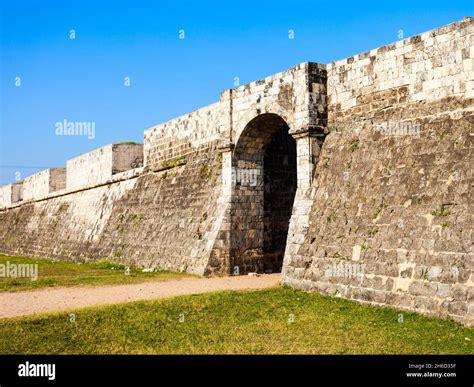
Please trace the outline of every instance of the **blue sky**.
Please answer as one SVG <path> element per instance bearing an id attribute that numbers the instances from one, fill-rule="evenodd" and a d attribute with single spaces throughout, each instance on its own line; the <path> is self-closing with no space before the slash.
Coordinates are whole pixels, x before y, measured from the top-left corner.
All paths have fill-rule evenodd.
<path id="1" fill-rule="evenodd" d="M 124 141 L 142 141 L 144 129 L 218 100 L 220 92 L 233 87 L 235 76 L 244 84 L 289 68 L 300 62 L 310 61 L 326 63 L 396 41 L 400 30 L 407 37 L 474 15 L 474 0 L 428 1 L 260 1 L 187 1 L 103 0 L 99 1 L 1 0 L 0 44 L 1 97 L 0 104 L 0 186 L 14 181 L 16 176 L 23 178 L 44 168 L 64 165 L 67 159 L 109 143 Z M 85 136 L 56 136 L 55 123 L 65 120 L 95 122 L 95 137 L 92 141 Z M 289 29 L 294 30 L 294 39 L 287 38 Z M 179 40 L 179 30 L 184 30 L 185 38 Z M 124 86 L 125 77 L 130 77 L 130 86 Z M 75 30 L 75 39 L 70 39 L 70 30 Z"/>

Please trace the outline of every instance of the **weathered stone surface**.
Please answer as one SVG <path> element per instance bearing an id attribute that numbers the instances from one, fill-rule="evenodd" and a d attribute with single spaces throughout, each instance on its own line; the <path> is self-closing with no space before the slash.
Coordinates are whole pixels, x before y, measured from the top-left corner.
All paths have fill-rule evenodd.
<path id="1" fill-rule="evenodd" d="M 88 189 L 17 207 L 1 214 L 0 250 L 12 254 L 32 254 L 38 256 L 53 256 L 74 259 L 95 259 L 106 257 L 133 264 L 187 271 L 203 274 L 221 270 L 225 262 L 220 261 L 208 267 L 213 245 L 208 245 L 218 221 L 219 207 L 215 206 L 221 192 L 220 186 L 221 170 L 219 154 L 206 150 L 192 155 L 184 165 L 171 168 L 163 172 L 143 174 L 137 177 Z M 201 165 L 206 165 L 210 173 L 206 176 L 199 176 Z"/>
<path id="2" fill-rule="evenodd" d="M 364 280 L 352 292 L 352 298 L 375 303 L 380 301 L 374 295 L 376 290 L 383 290 L 377 277 L 384 276 L 394 280 L 393 294 L 387 296 L 385 303 L 432 314 L 449 315 L 468 324 L 473 324 L 472 316 L 466 315 L 469 304 L 468 295 L 472 291 L 473 247 L 472 238 L 473 212 L 472 190 L 474 105 L 473 98 L 473 60 L 474 22 L 469 19 L 420 35 L 416 45 L 410 39 L 327 65 L 328 125 L 330 131 L 323 145 L 312 186 L 316 187 L 308 220 L 308 228 L 303 242 L 297 244 L 285 258 L 283 277 L 285 283 L 299 287 L 300 278 L 305 278 L 304 271 L 295 276 L 298 268 L 310 270 L 301 265 L 300 254 L 317 261 L 329 253 L 352 258 L 355 245 L 363 246 L 357 257 L 359 263 L 366 263 Z M 312 277 L 318 283 L 324 283 L 324 279 Z"/>
<path id="3" fill-rule="evenodd" d="M 19 183 L 9 184 L 0 188 L 0 209 L 5 209 L 10 208 L 14 205 L 23 200 L 23 182 L 17 182 Z"/>
<path id="4" fill-rule="evenodd" d="M 112 175 L 131 169 L 143 166 L 143 144 L 111 144 L 71 159 L 67 162 L 66 189 L 72 191 L 93 187 L 97 185 L 105 183 L 112 178 Z"/>
<path id="5" fill-rule="evenodd" d="M 66 168 L 51 168 L 25 178 L 23 185 L 23 200 L 27 201 L 32 200 L 37 200 L 46 198 L 50 193 L 62 190 L 66 188 Z"/>

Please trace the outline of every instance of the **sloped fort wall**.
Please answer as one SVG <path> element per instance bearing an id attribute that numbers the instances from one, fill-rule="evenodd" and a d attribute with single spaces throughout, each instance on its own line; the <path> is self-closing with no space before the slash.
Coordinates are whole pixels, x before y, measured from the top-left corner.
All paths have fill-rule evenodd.
<path id="1" fill-rule="evenodd" d="M 105 257 L 133 264 L 212 275 L 234 275 L 249 272 L 282 270 L 282 281 L 290 286 L 332 294 L 362 302 L 386 304 L 436 315 L 449 315 L 469 325 L 473 320 L 472 170 L 474 54 L 472 18 L 329 64 L 303 63 L 291 69 L 222 93 L 219 101 L 144 131 L 144 144 L 112 144 L 70 160 L 65 169 L 51 169 L 0 189 L 0 252 L 59 257 L 69 259 L 96 259 Z"/>
<path id="2" fill-rule="evenodd" d="M 307 231 L 299 235 L 298 243 L 288 247 L 283 276 L 284 282 L 297 288 L 320 291 L 368 303 L 385 304 L 437 314 L 446 314 L 471 323 L 474 315 L 473 288 L 473 169 L 474 26 L 472 18 L 327 65 L 328 123 L 329 134 L 325 139 L 310 192 L 312 206 L 305 223 Z"/>

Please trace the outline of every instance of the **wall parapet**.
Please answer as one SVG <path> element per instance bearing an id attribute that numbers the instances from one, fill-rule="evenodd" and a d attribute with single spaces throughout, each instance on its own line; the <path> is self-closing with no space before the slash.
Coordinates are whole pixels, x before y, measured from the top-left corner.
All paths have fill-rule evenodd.
<path id="1" fill-rule="evenodd" d="M 0 209 L 4 209 L 9 208 L 23 200 L 23 182 L 17 182 L 19 183 L 14 183 L 4 186 L 0 187 Z"/>
<path id="2" fill-rule="evenodd" d="M 272 113 L 280 115 L 287 123 L 291 129 L 307 126 L 326 126 L 327 122 L 326 95 L 326 65 L 312 62 L 305 62 L 297 65 L 292 68 L 221 93 L 219 101 L 200 108 L 189 113 L 147 129 L 144 134 L 144 144 L 145 166 L 150 169 L 155 170 L 159 169 L 162 163 L 180 156 L 184 156 L 200 148 L 212 146 L 219 147 L 231 142 L 239 137 L 245 125 L 258 115 L 265 113 Z"/>
<path id="3" fill-rule="evenodd" d="M 410 102 L 438 100 L 450 96 L 474 97 L 474 81 L 472 77 L 474 66 L 474 18 L 467 17 L 460 21 L 350 57 L 327 64 L 328 78 L 328 93 L 330 109 L 334 111 L 346 111 L 357 106 L 366 105 L 375 107 L 385 100 L 390 104 Z M 393 95 L 383 92 L 402 87 L 403 93 L 399 99 L 390 99 Z M 372 98 L 370 98 L 371 93 L 380 93 Z"/>
<path id="4" fill-rule="evenodd" d="M 4 210 L 9 209 L 20 207 L 25 204 L 35 202 L 40 202 L 45 201 L 56 198 L 74 194 L 85 191 L 91 190 L 102 187 L 129 180 L 136 179 L 144 173 L 144 167 L 140 167 L 129 170 L 115 174 L 111 178 L 107 180 L 92 186 L 84 187 L 79 188 L 75 190 L 68 190 L 64 189 L 55 191 L 48 194 L 43 197 L 34 200 L 26 201 L 19 199 L 12 201 L 10 205 L 2 207 L 0 202 L 0 210 Z M 12 185 L 13 187 L 17 186 L 21 187 L 21 185 L 16 184 L 11 184 L 0 188 L 0 192 L 4 188 Z M 13 196 L 18 198 L 18 192 Z"/>
<path id="5" fill-rule="evenodd" d="M 67 166 L 62 168 L 50 168 L 27 177 L 21 182 L 0 187 L 0 209 L 6 209 L 20 206 L 25 203 L 39 201 L 108 184 L 115 182 L 133 178 L 143 172 L 143 144 L 133 143 L 120 143 L 116 144 L 110 144 L 67 161 Z"/>
<path id="6" fill-rule="evenodd" d="M 163 123 L 145 130 L 144 135 L 144 165 L 154 170 L 158 169 L 163 162 L 180 156 L 184 156 L 203 146 L 205 146 L 213 142 L 219 142 L 228 130 L 229 121 L 228 117 L 229 113 L 229 106 L 219 101 L 195 110 L 189 113 Z"/>
<path id="7" fill-rule="evenodd" d="M 26 201 L 42 199 L 52 192 L 64 190 L 66 186 L 66 168 L 50 168 L 27 177 L 23 182 L 23 200 Z"/>
<path id="8" fill-rule="evenodd" d="M 113 175 L 120 172 L 139 167 L 143 165 L 143 144 L 110 144 L 103 147 L 81 155 L 68 161 L 67 164 L 67 177 L 66 190 L 71 191 L 81 189 L 104 183 L 112 179 Z"/>

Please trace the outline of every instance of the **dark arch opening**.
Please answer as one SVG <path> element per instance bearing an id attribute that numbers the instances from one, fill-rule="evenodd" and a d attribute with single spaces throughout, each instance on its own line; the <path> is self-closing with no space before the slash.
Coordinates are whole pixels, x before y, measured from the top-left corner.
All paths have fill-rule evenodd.
<path id="1" fill-rule="evenodd" d="M 296 142 L 289 133 L 289 127 L 281 117 L 275 114 L 265 113 L 250 121 L 240 136 L 233 155 L 233 185 L 231 215 L 231 271 L 235 272 L 236 266 L 240 274 L 251 272 L 280 272 L 282 267 L 289 225 L 297 183 Z"/>

